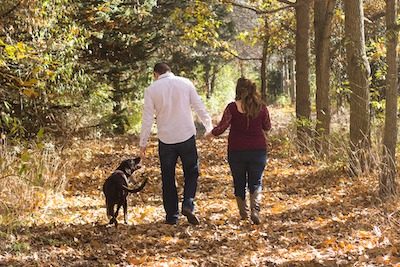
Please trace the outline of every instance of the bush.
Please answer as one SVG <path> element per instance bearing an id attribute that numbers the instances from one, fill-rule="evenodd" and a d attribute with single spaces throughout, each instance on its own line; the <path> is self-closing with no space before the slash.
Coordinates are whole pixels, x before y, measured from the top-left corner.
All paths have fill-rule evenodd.
<path id="1" fill-rule="evenodd" d="M 44 204 L 50 195 L 63 189 L 66 183 L 65 166 L 60 157 L 60 153 L 57 152 L 53 144 L 40 142 L 27 145 L 14 145 L 8 144 L 6 139 L 3 135 L 0 140 L 0 223 L 7 225 L 17 221 L 23 216 L 37 209 Z"/>

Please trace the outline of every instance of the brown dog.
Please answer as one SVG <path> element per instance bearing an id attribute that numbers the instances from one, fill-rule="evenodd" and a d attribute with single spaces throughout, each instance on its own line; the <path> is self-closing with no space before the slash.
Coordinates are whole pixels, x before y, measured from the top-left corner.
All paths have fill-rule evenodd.
<path id="1" fill-rule="evenodd" d="M 128 188 L 128 178 L 132 175 L 134 171 L 140 168 L 140 158 L 138 157 L 133 159 L 129 159 L 122 161 L 118 168 L 107 178 L 103 186 L 103 191 L 105 195 L 106 201 L 107 215 L 110 220 L 109 225 L 114 223 L 117 228 L 117 218 L 120 207 L 122 206 L 124 211 L 124 222 L 127 223 L 127 197 L 128 193 L 135 193 L 141 191 L 147 183 L 147 177 L 139 187 L 132 189 Z M 116 211 L 114 213 L 114 206 L 117 205 Z"/>

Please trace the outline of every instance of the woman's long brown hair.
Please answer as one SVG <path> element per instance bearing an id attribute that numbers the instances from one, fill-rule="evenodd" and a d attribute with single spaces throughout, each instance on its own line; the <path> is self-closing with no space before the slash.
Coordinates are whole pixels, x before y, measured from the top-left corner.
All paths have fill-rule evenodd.
<path id="1" fill-rule="evenodd" d="M 241 100 L 242 106 L 244 112 L 248 118 L 256 118 L 259 113 L 261 109 L 263 103 L 259 94 L 256 87 L 255 83 L 248 79 L 242 77 L 237 80 L 236 95 L 235 100 Z"/>

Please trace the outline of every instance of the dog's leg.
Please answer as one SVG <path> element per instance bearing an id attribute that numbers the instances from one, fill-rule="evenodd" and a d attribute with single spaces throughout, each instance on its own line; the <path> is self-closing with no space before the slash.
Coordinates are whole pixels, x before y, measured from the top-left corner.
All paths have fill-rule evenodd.
<path id="1" fill-rule="evenodd" d="M 124 219 L 124 223 L 127 224 L 128 224 L 127 217 L 127 199 L 125 199 L 123 205 Z"/>
<path id="2" fill-rule="evenodd" d="M 108 200 L 106 198 L 106 208 L 107 218 L 110 220 L 112 217 L 114 212 L 113 211 L 113 206 L 115 205 L 110 204 Z"/>
<path id="3" fill-rule="evenodd" d="M 117 228 L 118 221 L 117 223 L 117 218 L 119 211 L 120 207 L 122 206 L 120 202 L 119 204 L 118 202 L 116 211 L 113 217 L 110 221 L 110 224 L 114 223 Z"/>

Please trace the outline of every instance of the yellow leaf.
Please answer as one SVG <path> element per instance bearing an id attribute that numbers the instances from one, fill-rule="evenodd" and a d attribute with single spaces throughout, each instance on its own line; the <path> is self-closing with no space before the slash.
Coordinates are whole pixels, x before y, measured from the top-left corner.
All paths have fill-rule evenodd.
<path id="1" fill-rule="evenodd" d="M 330 246 L 335 244 L 336 243 L 336 239 L 333 237 L 328 237 L 327 239 L 323 241 L 323 244 L 326 246 Z"/>
<path id="2" fill-rule="evenodd" d="M 8 45 L 5 46 L 5 51 L 9 58 L 14 59 L 16 59 L 15 54 L 17 50 L 14 46 Z"/>
<path id="3" fill-rule="evenodd" d="M 19 52 L 25 53 L 26 52 L 26 48 L 25 44 L 21 43 L 23 42 L 18 42 L 16 46 Z"/>
<path id="4" fill-rule="evenodd" d="M 35 90 L 31 89 L 24 89 L 22 92 L 25 96 L 30 97 L 37 97 L 39 95 Z"/>
<path id="5" fill-rule="evenodd" d="M 371 238 L 371 233 L 367 231 L 361 230 L 358 232 L 358 237 L 362 239 L 367 239 Z"/>
<path id="6" fill-rule="evenodd" d="M 27 81 L 20 81 L 20 85 L 26 87 L 30 87 L 34 86 L 38 84 L 38 80 L 36 79 L 31 79 Z"/>
<path id="7" fill-rule="evenodd" d="M 137 265 L 145 263 L 147 259 L 147 256 L 145 256 L 138 258 L 130 257 L 127 259 L 130 264 L 133 265 Z"/>
<path id="8" fill-rule="evenodd" d="M 277 214 L 280 213 L 286 209 L 284 205 L 279 204 L 275 204 L 271 209 L 271 213 L 273 214 Z"/>

